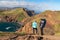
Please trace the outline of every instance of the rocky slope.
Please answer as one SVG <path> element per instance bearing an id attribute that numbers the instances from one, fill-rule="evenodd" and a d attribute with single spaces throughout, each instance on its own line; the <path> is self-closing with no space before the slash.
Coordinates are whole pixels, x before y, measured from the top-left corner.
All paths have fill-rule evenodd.
<path id="1" fill-rule="evenodd" d="M 14 20 L 17 20 L 18 22 L 21 22 L 24 23 L 24 26 L 20 28 L 18 31 L 16 31 L 16 33 L 19 33 L 19 35 L 16 34 L 15 33 L 10 34 L 10 33 L 7 34 L 7 33 L 4 33 L 4 36 L 3 33 L 0 32 L 0 40 L 11 40 L 12 39 L 12 40 L 40 40 L 40 37 L 41 35 L 31 35 L 33 32 L 32 32 L 32 27 L 31 27 L 31 24 L 33 21 L 37 21 L 38 24 L 38 34 L 40 34 L 40 27 L 39 27 L 40 20 L 41 18 L 45 18 L 47 21 L 45 28 L 44 28 L 44 33 L 46 36 L 43 36 L 43 40 L 60 40 L 60 36 L 58 37 L 57 36 L 52 36 L 52 35 L 55 35 L 55 34 L 60 33 L 60 11 L 50 11 L 50 10 L 47 10 L 47 11 L 41 13 L 36 15 L 34 15 L 34 12 L 33 11 L 31 12 L 31 11 L 25 10 L 24 8 L 17 8 L 12 10 L 4 11 L 3 12 L 0 12 L 1 14 L 0 14 L 0 21 L 5 21 L 8 20 L 9 21 L 9 19 L 14 19 Z M 7 17 L 7 19 L 4 18 Z M 51 36 L 48 36 L 48 35 L 51 35 Z M 32 14 L 30 15 L 30 13 Z M 24 35 L 25 33 L 26 35 Z M 31 15 L 33 15 L 31 16 Z M 20 33 L 22 33 L 20 34 Z M 21 35 L 21 34 L 23 34 Z M 31 34 L 29 35 L 29 34 Z M 2 20 L 1 20 L 2 19 Z M 27 34 L 26 34 L 27 33 Z M 22 35 L 23 35 L 23 36 Z"/>
<path id="2" fill-rule="evenodd" d="M 32 30 L 31 23 L 36 20 L 38 24 L 38 30 L 40 33 L 40 27 L 39 26 L 40 20 L 41 18 L 45 18 L 47 20 L 46 27 L 44 29 L 44 34 L 52 34 L 60 32 L 59 25 L 60 27 L 60 11 L 52 11 L 48 10 L 39 14 L 35 15 L 34 16 L 34 11 L 30 11 L 24 8 L 16 8 L 16 9 L 4 11 L 2 12 L 0 12 L 0 19 L 2 19 L 2 21 L 7 21 L 5 20 L 9 21 L 10 19 L 14 21 L 18 20 L 16 21 L 24 23 L 24 27 L 23 27 L 16 32 L 19 32 L 32 33 Z M 7 18 L 4 17 L 8 16 L 7 17 Z"/>
<path id="3" fill-rule="evenodd" d="M 22 29 L 22 30 L 17 31 L 19 32 L 19 31 L 22 32 L 20 31 L 28 33 L 32 33 L 32 30 L 31 23 L 36 20 L 38 24 L 38 32 L 40 30 L 39 27 L 39 23 L 41 18 L 45 18 L 47 21 L 46 25 L 44 29 L 44 34 L 54 35 L 55 33 L 59 33 L 60 32 L 59 28 L 60 20 L 60 12 L 58 11 L 48 11 L 50 10 L 43 12 L 39 14 L 26 19 L 26 21 L 29 20 L 24 26 Z"/>
<path id="4" fill-rule="evenodd" d="M 6 20 L 4 19 L 10 20 L 10 19 L 14 21 L 15 20 L 16 22 L 16 20 L 21 22 L 22 20 L 29 17 L 34 15 L 34 12 L 33 11 L 29 11 L 25 9 L 27 8 L 15 8 L 13 9 L 0 12 L 0 15 L 3 17 L 1 17 L 4 22 Z M 6 17 L 7 17 L 7 18 L 6 19 Z"/>

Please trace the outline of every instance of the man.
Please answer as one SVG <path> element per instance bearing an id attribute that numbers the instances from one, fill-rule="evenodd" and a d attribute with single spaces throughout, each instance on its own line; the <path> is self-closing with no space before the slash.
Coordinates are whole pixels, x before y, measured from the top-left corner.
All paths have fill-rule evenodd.
<path id="1" fill-rule="evenodd" d="M 43 35 L 43 28 L 45 27 L 46 23 L 46 19 L 41 19 L 40 23 L 41 35 Z"/>
<path id="2" fill-rule="evenodd" d="M 32 23 L 33 33 L 36 34 L 37 34 L 37 22 L 35 21 L 33 22 Z"/>

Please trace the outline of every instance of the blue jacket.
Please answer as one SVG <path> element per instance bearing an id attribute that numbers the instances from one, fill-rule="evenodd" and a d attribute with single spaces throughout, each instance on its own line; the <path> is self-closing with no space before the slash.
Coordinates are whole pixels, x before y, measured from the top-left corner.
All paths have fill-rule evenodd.
<path id="1" fill-rule="evenodd" d="M 35 22 L 32 23 L 32 28 L 37 28 L 37 23 Z"/>

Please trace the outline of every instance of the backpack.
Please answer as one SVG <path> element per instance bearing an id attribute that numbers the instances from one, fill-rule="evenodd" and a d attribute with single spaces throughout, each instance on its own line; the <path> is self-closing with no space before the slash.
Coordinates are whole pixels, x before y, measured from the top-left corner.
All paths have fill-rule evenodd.
<path id="1" fill-rule="evenodd" d="M 41 19 L 40 23 L 40 27 L 43 28 L 44 28 L 46 23 L 46 19 Z"/>

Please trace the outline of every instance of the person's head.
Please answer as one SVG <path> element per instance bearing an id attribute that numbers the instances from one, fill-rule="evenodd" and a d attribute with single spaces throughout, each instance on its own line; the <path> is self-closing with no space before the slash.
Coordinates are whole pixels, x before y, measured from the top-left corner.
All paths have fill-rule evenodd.
<path id="1" fill-rule="evenodd" d="M 46 19 L 44 18 L 42 18 L 41 21 L 46 21 Z"/>
<path id="2" fill-rule="evenodd" d="M 33 21 L 36 22 L 38 21 Z"/>
<path id="3" fill-rule="evenodd" d="M 32 23 L 33 23 L 37 21 L 32 21 Z"/>

